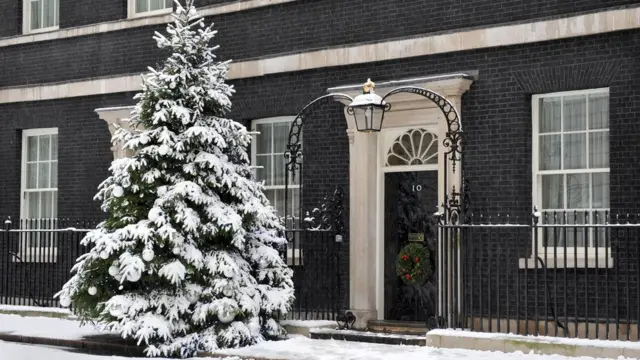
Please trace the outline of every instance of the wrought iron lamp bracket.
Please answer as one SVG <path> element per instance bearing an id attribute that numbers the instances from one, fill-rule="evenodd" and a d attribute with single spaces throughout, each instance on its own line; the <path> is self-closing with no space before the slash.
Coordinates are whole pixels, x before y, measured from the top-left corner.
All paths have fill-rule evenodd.
<path id="1" fill-rule="evenodd" d="M 294 178 L 296 173 L 300 169 L 303 157 L 301 141 L 302 130 L 305 120 L 312 114 L 316 107 L 330 100 L 342 100 L 352 102 L 353 98 L 345 94 L 337 93 L 332 93 L 317 98 L 305 106 L 296 116 L 291 125 L 289 133 L 287 146 L 284 155 L 287 172 Z"/>

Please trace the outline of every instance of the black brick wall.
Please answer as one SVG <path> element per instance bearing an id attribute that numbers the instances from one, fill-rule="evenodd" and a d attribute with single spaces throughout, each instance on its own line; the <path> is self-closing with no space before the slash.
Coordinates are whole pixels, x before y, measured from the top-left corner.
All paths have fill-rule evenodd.
<path id="1" fill-rule="evenodd" d="M 394 61 L 283 74 L 233 81 L 237 90 L 232 117 L 245 121 L 270 116 L 295 114 L 309 101 L 325 93 L 327 88 L 340 85 L 361 83 L 370 77 L 376 82 L 444 73 L 477 70 L 479 75 L 472 88 L 463 98 L 462 115 L 466 137 L 465 172 L 472 185 L 472 212 L 509 214 L 527 222 L 531 212 L 531 96 L 533 92 L 574 90 L 595 86 L 610 86 L 611 158 L 611 207 L 613 211 L 638 213 L 640 209 L 640 169 L 636 160 L 640 155 L 640 126 L 636 123 L 640 113 L 640 69 L 637 65 L 637 55 L 640 51 L 640 31 L 625 31 L 601 35 L 491 49 L 485 49 Z M 107 127 L 92 111 L 99 106 L 130 104 L 130 95 L 113 96 L 50 101 L 39 104 L 0 105 L 0 144 L 3 163 L 14 164 L 6 173 L 18 173 L 17 129 L 26 127 L 33 115 L 19 113 L 25 108 L 37 108 L 36 114 L 56 114 L 62 108 L 66 114 L 75 114 L 73 124 L 82 124 L 87 130 L 78 132 L 78 138 L 87 143 L 77 145 L 84 156 L 69 170 L 80 179 L 68 178 L 74 185 L 65 189 L 72 192 L 62 210 L 96 214 L 98 205 L 90 201 L 100 180 L 105 176 L 110 157 Z M 321 106 L 304 126 L 305 156 L 305 206 L 310 206 L 337 185 L 348 183 L 348 147 L 343 115 L 335 105 L 329 103 Z M 485 259 L 495 271 L 501 263 L 503 272 L 516 271 L 517 259 L 530 251 L 530 239 L 526 236 L 496 237 L 479 251 L 477 259 Z M 1 203 L 0 214 L 14 213 L 18 209 L 18 175 L 0 178 Z M 613 272 L 635 284 L 639 281 L 634 265 L 638 255 L 638 250 L 622 242 L 614 246 L 620 264 L 631 264 L 629 272 L 625 270 L 625 265 Z M 620 285 L 613 283 L 594 291 L 599 296 L 613 288 L 620 291 Z M 88 175 L 81 172 L 90 166 L 104 170 Z M 342 268 L 347 279 L 348 258 Z M 580 298 L 584 300 L 586 292 L 579 286 Z M 593 69 L 603 69 L 604 75 L 597 75 Z M 593 76 L 569 76 L 592 72 Z M 534 75 L 539 79 L 532 81 L 525 80 Z M 50 126 L 45 122 L 36 126 Z"/>
<path id="2" fill-rule="evenodd" d="M 239 60 L 296 51 L 400 37 L 472 26 L 477 26 L 529 19 L 534 17 L 553 16 L 614 6 L 628 5 L 639 2 L 630 0 L 588 1 L 572 1 L 550 0 L 538 2 L 477 0 L 470 5 L 460 0 L 440 2 L 430 2 L 422 0 L 407 0 L 399 7 L 395 2 L 379 0 L 345 6 L 342 0 L 307 0 L 265 7 L 217 16 L 212 19 L 220 33 L 214 41 L 221 46 L 221 57 Z M 163 58 L 152 39 L 153 31 L 164 31 L 165 26 L 161 25 L 32 44 L 25 44 L 2 48 L 3 55 L 0 59 L 0 68 L 8 68 L 14 71 L 0 73 L 0 87 L 120 74 L 143 72 L 149 65 Z M 75 2 L 69 4 L 73 15 L 84 7 Z M 118 11 L 115 5 L 110 7 L 104 16 Z M 75 14 L 70 24 L 76 24 L 77 20 Z"/>
<path id="3" fill-rule="evenodd" d="M 127 0 L 112 0 L 104 2 L 98 2 L 78 0 L 60 0 L 60 28 L 65 28 L 78 26 L 108 21 L 124 19 L 127 17 Z"/>
<path id="4" fill-rule="evenodd" d="M 511 215 L 512 221 L 529 222 L 532 208 L 531 189 L 531 95 L 538 92 L 564 91 L 606 86 L 610 87 L 611 155 L 611 207 L 614 212 L 638 213 L 640 197 L 638 190 L 640 169 L 635 160 L 640 154 L 640 129 L 634 120 L 640 115 L 640 96 L 635 89 L 640 85 L 640 73 L 635 55 L 640 49 L 640 31 L 626 31 L 617 33 L 496 49 L 462 52 L 421 58 L 278 75 L 234 81 L 238 94 L 235 98 L 236 113 L 241 117 L 262 117 L 294 113 L 311 100 L 333 86 L 360 83 L 368 77 L 380 81 L 477 69 L 479 75 L 472 88 L 463 98 L 462 115 L 466 136 L 465 171 L 472 188 L 471 211 L 478 213 Z M 343 114 L 326 105 L 307 121 L 304 129 L 305 153 L 305 206 L 311 206 L 336 184 L 346 184 L 348 180 L 348 144 L 344 129 Z M 483 233 L 477 233 L 478 249 L 474 262 L 484 268 L 477 273 L 483 280 L 474 284 L 484 288 L 484 305 L 487 310 L 487 286 L 500 283 L 504 290 L 516 294 L 515 274 L 521 274 L 520 292 L 525 284 L 523 271 L 517 270 L 517 259 L 531 255 L 530 237 L 526 234 L 512 232 L 489 238 Z M 625 279 L 631 282 L 632 305 L 638 277 L 634 263 L 638 256 L 638 250 L 621 238 L 613 241 L 616 262 L 621 267 L 608 272 L 620 282 L 611 281 L 610 285 L 583 287 L 587 278 L 583 272 L 579 274 L 576 286 L 567 286 L 567 291 L 583 301 L 587 295 L 603 298 L 607 292 L 625 294 Z M 535 305 L 533 277 L 529 273 L 529 314 Z M 538 294 L 544 294 L 544 282 L 540 276 Z M 498 263 L 501 267 L 503 278 L 496 279 Z M 620 295 L 620 307 L 624 306 L 627 297 Z M 476 286 L 476 307 L 481 292 Z M 544 301 L 539 299 L 538 308 L 543 310 Z M 251 104 L 265 106 L 253 110 Z M 508 283 L 505 274 L 510 274 L 512 282 Z M 493 269 L 491 277 L 487 275 L 488 267 Z M 503 312 L 507 307 L 501 298 Z M 493 296 L 493 309 L 498 298 Z M 613 314 L 613 304 L 608 310 Z"/>
<path id="5" fill-rule="evenodd" d="M 17 35 L 21 33 L 22 25 L 22 2 L 13 0 L 0 0 L 0 38 Z"/>
<path id="6" fill-rule="evenodd" d="M 0 105 L 0 161 L 3 165 L 5 175 L 0 178 L 0 217 L 10 216 L 14 218 L 19 215 L 20 197 L 20 175 L 22 130 L 37 128 L 58 127 L 59 136 L 59 217 L 94 219 L 102 216 L 98 203 L 92 201 L 98 186 L 107 177 L 109 164 L 113 158 L 110 149 L 110 135 L 106 122 L 99 118 L 94 109 L 102 107 L 133 104 L 132 94 L 123 93 L 119 94 L 82 98 L 62 99 L 58 100 Z"/>

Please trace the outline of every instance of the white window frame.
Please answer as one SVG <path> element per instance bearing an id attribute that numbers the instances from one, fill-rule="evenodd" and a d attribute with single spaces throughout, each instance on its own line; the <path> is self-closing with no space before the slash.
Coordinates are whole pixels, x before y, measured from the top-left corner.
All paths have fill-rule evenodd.
<path id="1" fill-rule="evenodd" d="M 162 9 L 136 13 L 136 0 L 128 0 L 128 18 L 134 18 L 154 16 L 163 15 L 169 14 L 173 12 L 173 1 L 172 6 Z"/>
<path id="2" fill-rule="evenodd" d="M 27 201 L 25 195 L 26 191 L 27 173 L 28 138 L 33 136 L 48 135 L 59 135 L 58 128 L 41 128 L 37 129 L 27 129 L 22 131 L 21 162 L 21 178 L 20 201 L 20 218 L 24 219 L 28 217 Z M 53 245 L 43 252 L 43 247 L 30 247 L 26 245 L 25 237 L 30 235 L 30 233 L 21 228 L 22 222 L 20 219 L 20 227 L 17 231 L 20 233 L 20 242 L 18 255 L 23 262 L 57 262 L 58 245 L 55 240 L 52 241 Z M 58 191 L 59 187 L 46 189 Z M 58 165 L 59 163 L 59 150 L 58 151 Z M 57 219 L 54 221 L 57 223 Z"/>
<path id="3" fill-rule="evenodd" d="M 257 152 L 256 139 L 259 134 L 256 134 L 257 130 L 257 125 L 270 124 L 286 122 L 291 123 L 295 120 L 295 116 L 280 116 L 276 117 L 264 118 L 251 121 L 251 128 L 254 133 L 251 149 L 251 164 L 256 164 L 256 158 Z M 301 249 L 294 245 L 292 249 L 291 245 L 287 247 L 287 265 L 302 265 L 303 262 Z M 265 190 L 284 190 L 286 186 L 278 185 L 271 185 L 269 186 L 265 185 Z M 300 184 L 296 185 L 289 185 L 288 189 L 299 189 L 301 188 Z M 274 145 L 272 136 L 272 150 Z M 276 154 L 272 152 L 271 155 Z M 295 264 L 293 263 L 295 258 Z M 295 257 L 293 256 L 295 252 Z M 255 176 L 255 169 L 254 174 Z"/>
<path id="4" fill-rule="evenodd" d="M 596 88 L 592 89 L 560 92 L 532 95 L 532 198 L 534 205 L 542 206 L 542 193 L 540 175 L 580 173 L 610 173 L 610 168 L 591 169 L 559 170 L 539 170 L 539 119 L 540 113 L 539 104 L 541 99 L 580 95 L 586 95 L 588 108 L 588 95 L 609 93 L 609 88 Z M 567 256 L 564 255 L 564 247 L 546 246 L 546 260 L 545 257 L 545 248 L 542 238 L 544 234 L 543 228 L 538 228 L 538 241 L 537 252 L 539 257 L 543 259 L 547 268 L 560 268 L 577 266 L 581 268 L 594 268 L 596 260 L 595 247 L 587 247 L 587 255 L 585 258 L 584 247 L 578 247 L 577 256 L 575 256 L 574 247 L 567 247 Z M 608 250 L 608 258 L 605 260 L 605 247 L 598 247 L 598 268 L 613 267 L 613 260 L 611 256 L 611 248 L 609 243 Z M 534 251 L 529 259 L 520 259 L 519 268 L 535 269 Z M 595 210 L 604 211 L 609 209 L 581 209 L 582 213 L 586 210 L 590 211 Z M 542 224 L 545 216 L 541 216 L 538 223 Z M 535 239 L 532 239 L 532 251 L 535 247 Z M 589 120 L 587 110 L 587 123 Z M 565 111 L 563 106 L 560 111 Z M 568 194 L 564 193 L 565 199 Z M 610 132 L 610 123 L 608 128 Z"/>
<path id="5" fill-rule="evenodd" d="M 46 32 L 54 31 L 59 30 L 60 14 L 60 0 L 55 0 L 57 7 L 56 6 L 57 17 L 58 23 L 53 26 L 47 27 L 45 28 L 31 29 L 31 4 L 32 0 L 23 0 L 23 19 L 22 23 L 23 27 L 23 34 L 30 34 Z"/>

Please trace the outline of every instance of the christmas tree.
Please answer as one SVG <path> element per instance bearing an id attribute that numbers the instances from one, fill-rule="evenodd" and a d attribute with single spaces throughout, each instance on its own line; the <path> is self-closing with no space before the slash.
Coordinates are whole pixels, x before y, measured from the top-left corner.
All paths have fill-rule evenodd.
<path id="1" fill-rule="evenodd" d="M 183 6 L 176 2 L 175 21 L 167 26 L 167 36 L 155 32 L 154 38 L 161 49 L 169 50 L 171 54 L 158 69 L 152 69 L 143 79 L 143 91 L 134 97 L 138 102 L 132 113 L 129 130 L 119 129 L 113 137 L 136 155 L 114 161 L 110 168 L 111 176 L 102 183 L 96 196 L 109 217 L 87 234 L 82 243 L 93 248 L 90 252 L 80 257 L 72 270 L 73 276 L 56 296 L 63 306 L 71 306 L 80 319 L 105 324 L 107 328 L 146 346 L 147 356 L 193 356 L 199 351 L 211 351 L 219 348 L 246 346 L 284 333 L 276 319 L 287 312 L 293 299 L 292 272 L 281 258 L 277 249 L 285 243 L 279 219 L 263 193 L 263 185 L 252 178 L 247 149 L 252 138 L 243 125 L 223 117 L 231 107 L 230 97 L 235 90 L 225 82 L 229 63 L 217 61 L 210 43 L 216 32 L 198 16 L 191 0 Z"/>

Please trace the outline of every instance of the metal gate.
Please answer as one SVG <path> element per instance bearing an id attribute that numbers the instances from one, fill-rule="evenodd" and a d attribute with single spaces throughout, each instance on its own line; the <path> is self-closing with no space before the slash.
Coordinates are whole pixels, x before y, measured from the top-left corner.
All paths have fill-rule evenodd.
<path id="1" fill-rule="evenodd" d="M 285 256 L 288 264 L 294 271 L 295 300 L 292 313 L 288 316 L 297 319 L 320 319 L 337 320 L 348 305 L 348 246 L 343 245 L 347 232 L 345 228 L 344 189 L 334 185 L 331 194 L 323 194 L 323 202 L 314 204 L 311 199 L 319 198 L 318 188 L 312 188 L 305 178 L 303 168 L 302 131 L 304 123 L 316 106 L 332 99 L 332 96 L 324 96 L 308 104 L 296 117 L 291 125 L 285 152 L 285 208 L 284 219 L 288 243 Z"/>

